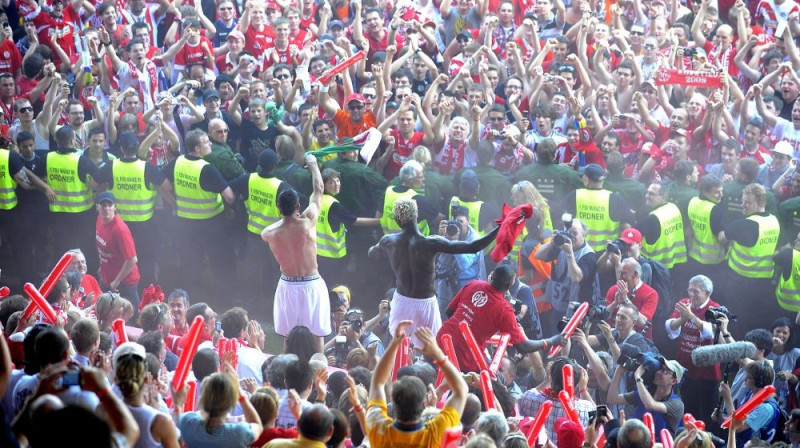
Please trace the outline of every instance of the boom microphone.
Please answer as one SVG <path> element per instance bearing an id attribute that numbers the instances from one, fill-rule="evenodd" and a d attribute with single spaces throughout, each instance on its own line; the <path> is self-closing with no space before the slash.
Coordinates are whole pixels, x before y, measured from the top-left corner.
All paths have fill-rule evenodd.
<path id="1" fill-rule="evenodd" d="M 713 345 L 699 347 L 693 350 L 691 355 L 694 365 L 699 366 L 711 366 L 736 361 L 742 358 L 754 358 L 756 353 L 756 348 L 753 343 L 744 341 L 739 341 L 727 344 Z"/>

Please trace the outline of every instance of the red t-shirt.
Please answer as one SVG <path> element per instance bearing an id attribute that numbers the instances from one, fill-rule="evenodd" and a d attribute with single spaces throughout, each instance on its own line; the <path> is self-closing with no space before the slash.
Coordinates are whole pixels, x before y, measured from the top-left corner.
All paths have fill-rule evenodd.
<path id="1" fill-rule="evenodd" d="M 210 50 L 213 57 L 213 45 L 206 37 L 200 37 L 200 42 L 194 46 L 188 43 L 179 50 L 174 59 L 174 66 L 175 70 L 183 70 L 192 65 L 199 64 L 205 64 L 207 53 L 204 46 Z"/>
<path id="2" fill-rule="evenodd" d="M 12 39 L 8 39 L 0 43 L 0 72 L 6 72 L 15 74 L 17 70 L 20 70 L 22 66 L 22 55 Z"/>
<path id="3" fill-rule="evenodd" d="M 28 99 L 31 103 L 35 103 L 44 102 L 45 99 L 44 92 L 37 98 L 30 98 L 30 92 L 37 86 L 39 81 L 34 79 L 29 79 L 21 75 L 17 80 L 17 91 L 20 95 L 20 97 Z"/>
<path id="4" fill-rule="evenodd" d="M 132 236 L 128 227 L 119 216 L 115 216 L 111 223 L 104 224 L 99 215 L 96 222 L 96 241 L 100 262 L 100 274 L 104 284 L 110 284 L 121 270 L 125 261 L 136 256 L 136 250 Z M 136 284 L 140 278 L 138 266 L 134 266 L 133 270 L 120 282 L 127 285 Z"/>
<path id="5" fill-rule="evenodd" d="M 644 316 L 651 322 L 656 311 L 658 300 L 658 293 L 650 286 L 642 282 L 640 287 L 634 291 L 631 301 Z M 613 303 L 615 295 L 618 289 L 618 285 L 614 284 L 608 291 L 606 295 L 607 307 Z M 652 339 L 652 327 L 646 336 Z M 616 313 L 610 317 L 610 321 L 613 323 Z M 637 331 L 641 331 L 644 327 L 636 326 Z"/>
<path id="6" fill-rule="evenodd" d="M 448 334 L 452 337 L 453 344 L 461 371 L 478 371 L 479 367 L 474 360 L 459 326 L 460 321 L 466 321 L 479 347 L 483 351 L 489 339 L 497 332 L 510 334 L 510 345 L 515 345 L 528 340 L 517 323 L 513 308 L 505 299 L 503 293 L 494 288 L 488 282 L 477 280 L 469 283 L 457 293 L 448 306 L 449 310 L 454 310 L 453 316 L 444 322 L 437 335 L 438 344 L 443 347 L 441 339 L 443 335 Z"/>
<path id="7" fill-rule="evenodd" d="M 259 59 L 267 48 L 274 46 L 275 34 L 274 29 L 265 25 L 264 31 L 258 31 L 250 24 L 245 33 L 245 49 L 257 59 Z"/>
<path id="8" fill-rule="evenodd" d="M 680 334 L 677 340 L 678 344 L 676 359 L 681 365 L 688 368 L 687 376 L 693 379 L 721 380 L 721 372 L 719 363 L 713 366 L 702 367 L 696 366 L 692 360 L 691 354 L 694 349 L 701 346 L 714 345 L 713 339 L 700 340 L 700 329 L 693 322 L 687 321 L 682 325 Z M 701 321 L 705 321 L 705 312 L 711 307 L 717 307 L 721 305 L 709 299 L 705 307 L 698 309 L 691 307 L 691 302 L 689 298 L 683 298 L 678 302 L 688 306 L 693 314 L 698 317 Z M 680 318 L 680 313 L 674 310 L 669 319 L 673 319 Z"/>
<path id="9" fill-rule="evenodd" d="M 33 21 L 36 26 L 38 37 L 41 43 L 53 48 L 54 57 L 58 61 L 58 56 L 54 48 L 57 44 L 69 57 L 77 53 L 75 42 L 75 34 L 80 28 L 81 21 L 77 12 L 70 6 L 67 3 L 63 9 L 63 17 L 60 19 L 56 19 L 46 13 L 42 12 L 36 15 Z"/>
<path id="10" fill-rule="evenodd" d="M 395 149 L 384 170 L 384 176 L 389 180 L 394 179 L 399 173 L 400 169 L 410 158 L 414 150 L 417 146 L 421 145 L 424 138 L 424 132 L 414 132 L 409 139 L 404 139 L 399 130 L 394 129 L 389 132 L 395 138 Z"/>

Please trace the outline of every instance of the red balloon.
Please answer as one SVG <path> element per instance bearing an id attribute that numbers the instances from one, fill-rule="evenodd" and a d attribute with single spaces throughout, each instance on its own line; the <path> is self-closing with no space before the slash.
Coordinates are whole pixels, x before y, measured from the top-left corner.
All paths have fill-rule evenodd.
<path id="1" fill-rule="evenodd" d="M 183 388 L 188 372 L 189 367 L 193 358 L 196 353 L 205 322 L 204 316 L 196 316 L 189 329 L 186 334 L 187 340 L 176 367 L 172 381 L 172 385 L 174 389 L 179 390 Z"/>

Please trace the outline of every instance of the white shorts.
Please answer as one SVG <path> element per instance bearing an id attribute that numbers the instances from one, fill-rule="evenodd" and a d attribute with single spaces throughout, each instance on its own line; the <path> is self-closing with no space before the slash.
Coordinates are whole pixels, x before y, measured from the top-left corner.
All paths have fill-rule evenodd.
<path id="1" fill-rule="evenodd" d="M 286 337 L 293 328 L 299 326 L 304 326 L 309 328 L 312 334 L 322 337 L 329 335 L 331 331 L 330 303 L 328 291 L 325 281 L 319 276 L 311 277 L 307 280 L 295 281 L 287 281 L 283 275 L 278 283 L 275 295 L 273 312 L 275 331 L 280 335 Z"/>
<path id="2" fill-rule="evenodd" d="M 415 329 L 419 327 L 427 327 L 436 335 L 441 327 L 442 323 L 437 299 L 435 296 L 425 299 L 410 298 L 400 294 L 395 291 L 391 304 L 391 310 L 389 320 L 389 330 L 393 336 L 400 321 L 409 320 L 414 323 L 406 327 L 406 332 L 414 346 L 421 346 L 421 344 L 414 334 Z"/>

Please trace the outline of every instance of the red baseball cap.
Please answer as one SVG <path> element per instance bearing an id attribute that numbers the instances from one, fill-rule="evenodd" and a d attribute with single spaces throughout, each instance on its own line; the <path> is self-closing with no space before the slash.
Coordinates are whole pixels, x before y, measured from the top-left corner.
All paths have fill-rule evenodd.
<path id="1" fill-rule="evenodd" d="M 628 244 L 635 244 L 633 243 L 641 244 L 642 240 L 642 235 L 637 229 L 633 228 L 628 228 L 621 233 L 619 239 L 624 242 Z"/>
<path id="2" fill-rule="evenodd" d="M 357 102 L 365 103 L 365 99 L 363 95 L 359 93 L 353 93 L 347 97 L 345 104 L 348 104 L 354 101 L 359 101 Z"/>

